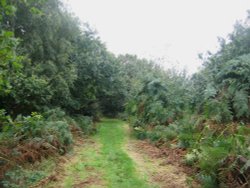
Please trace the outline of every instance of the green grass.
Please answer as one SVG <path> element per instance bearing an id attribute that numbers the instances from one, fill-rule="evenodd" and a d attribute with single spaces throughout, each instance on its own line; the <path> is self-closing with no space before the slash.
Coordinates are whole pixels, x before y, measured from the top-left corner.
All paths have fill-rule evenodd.
<path id="1" fill-rule="evenodd" d="M 102 144 L 101 153 L 101 158 L 103 167 L 105 170 L 105 179 L 107 183 L 107 187 L 114 188 L 144 188 L 149 187 L 145 182 L 145 180 L 141 179 L 137 173 L 133 161 L 129 157 L 122 149 L 122 147 L 125 141 L 126 136 L 127 136 L 124 128 L 125 124 L 121 120 L 108 119 L 104 119 L 100 124 L 99 132 L 96 136 L 96 139 Z"/>
<path id="2" fill-rule="evenodd" d="M 84 144 L 79 150 L 75 152 L 72 159 L 70 163 L 66 164 L 64 177 L 61 179 L 60 186 L 67 188 L 76 187 L 80 184 L 84 182 L 91 182 L 83 185 L 86 187 L 90 188 L 148 188 L 153 186 L 147 186 L 145 178 L 142 178 L 140 174 L 136 172 L 135 165 L 132 160 L 123 149 L 128 135 L 125 129 L 125 123 L 119 120 L 111 119 L 103 119 L 98 125 L 99 128 L 96 135 L 91 138 L 92 142 Z M 48 187 L 54 187 L 59 184 L 56 181 L 56 184 L 51 183 Z"/>
<path id="3" fill-rule="evenodd" d="M 91 145 L 91 147 L 85 147 L 77 154 L 77 158 L 76 161 L 69 165 L 66 169 L 67 174 L 66 175 L 65 179 L 63 181 L 63 187 L 68 188 L 74 187 L 74 185 L 78 184 L 78 183 L 86 181 L 89 177 L 97 177 L 96 179 L 102 180 L 103 170 L 102 161 L 102 157 L 98 151 L 95 145 Z M 95 185 L 95 183 L 99 181 L 99 180 L 95 182 L 93 182 L 93 185 L 89 185 L 89 187 L 99 187 L 99 185 Z"/>

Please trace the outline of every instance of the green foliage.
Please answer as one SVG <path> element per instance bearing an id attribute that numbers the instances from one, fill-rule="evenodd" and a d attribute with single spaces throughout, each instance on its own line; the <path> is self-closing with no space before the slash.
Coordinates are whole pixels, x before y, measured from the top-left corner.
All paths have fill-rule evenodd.
<path id="1" fill-rule="evenodd" d="M 76 116 L 78 117 L 74 117 L 74 119 L 77 123 L 78 127 L 79 126 L 83 133 L 88 134 L 86 135 L 94 134 L 96 132 L 96 128 L 93 125 L 93 121 L 91 117 L 83 116 Z"/>
<path id="2" fill-rule="evenodd" d="M 199 113 L 205 113 L 208 118 L 213 118 L 216 122 L 223 123 L 229 122 L 232 120 L 242 120 L 249 121 L 249 117 L 250 107 L 249 103 L 250 79 L 250 59 L 249 42 L 250 28 L 246 25 L 237 23 L 234 32 L 230 35 L 230 39 L 229 43 L 221 42 L 221 49 L 215 54 L 210 55 L 205 61 L 203 70 L 192 77 L 192 89 L 194 105 L 199 109 Z"/>
<path id="3" fill-rule="evenodd" d="M 200 135 L 194 125 L 188 123 L 179 127 L 179 132 L 178 136 L 179 142 L 179 146 L 184 148 L 188 148 L 196 145 L 200 138 Z"/>
<path id="4" fill-rule="evenodd" d="M 232 124 L 228 125 L 210 125 L 212 122 L 206 122 L 203 117 L 198 120 L 195 118 L 185 118 L 167 126 L 156 126 L 152 129 L 148 130 L 139 126 L 137 127 L 138 123 L 134 123 L 135 128 L 134 131 L 138 138 L 147 138 L 154 142 L 162 141 L 166 143 L 171 143 L 172 140 L 176 140 L 179 142 L 177 147 L 186 148 L 188 152 L 184 158 L 184 163 L 195 168 L 199 169 L 199 173 L 198 178 L 204 187 L 217 187 L 221 184 L 227 185 L 229 173 L 233 178 L 237 179 L 239 177 L 235 173 L 235 169 L 242 169 L 241 173 L 246 177 L 248 177 L 246 167 L 248 163 L 239 163 L 237 158 L 249 159 L 250 155 L 249 146 L 250 142 L 249 138 L 250 128 L 243 124 L 241 125 Z M 244 183 L 249 183 L 247 179 L 243 179 Z"/>
<path id="5" fill-rule="evenodd" d="M 147 138 L 148 138 L 148 134 L 147 134 L 146 130 L 143 129 L 139 127 L 137 127 L 133 130 L 135 131 L 133 132 L 135 137 L 138 139 L 143 140 Z"/>
<path id="6" fill-rule="evenodd" d="M 5 178 L 1 183 L 2 183 L 1 186 L 11 188 L 27 187 L 31 186 L 35 184 L 50 174 L 54 169 L 56 165 L 56 163 L 51 159 L 47 159 L 49 160 L 44 160 L 43 162 L 30 165 L 27 165 L 26 168 L 22 168 L 21 166 L 17 166 L 7 172 Z"/>
<path id="7" fill-rule="evenodd" d="M 231 110 L 230 112 L 229 103 L 228 105 L 227 101 L 222 101 L 214 99 L 209 99 L 204 106 L 205 111 L 204 112 L 207 117 L 208 118 L 212 119 L 219 123 L 228 122 L 229 122 L 233 119 L 232 114 Z"/>
<path id="8" fill-rule="evenodd" d="M 218 175 L 221 174 L 225 174 L 234 173 L 233 170 L 235 168 L 242 168 L 242 166 L 238 164 L 236 160 L 237 156 L 244 156 L 245 158 L 249 158 L 250 154 L 247 148 L 248 148 L 249 140 L 247 140 L 249 129 L 244 126 L 239 126 L 235 133 L 230 132 L 234 125 L 228 126 L 218 135 L 217 132 L 212 130 L 208 127 L 204 127 L 204 128 L 199 134 L 200 139 L 196 141 L 197 145 L 190 145 L 189 148 L 191 148 L 190 152 L 185 156 L 185 161 L 188 165 L 197 166 L 200 170 L 201 181 L 204 182 L 204 187 L 206 184 L 210 185 L 214 185 L 215 181 L 217 184 L 218 182 L 226 184 L 226 179 Z M 241 129 L 243 128 L 247 133 L 242 134 Z M 214 182 L 210 182 L 211 177 Z M 231 160 L 230 163 L 226 161 Z M 242 173 L 246 173 L 243 170 Z"/>
<path id="9" fill-rule="evenodd" d="M 3 131 L 0 135 L 0 147 L 1 151 L 0 166 L 2 170 L 0 170 L 1 175 L 4 177 L 4 181 L 0 182 L 6 187 L 19 187 L 19 185 L 28 185 L 33 183 L 46 176 L 46 174 L 42 174 L 38 171 L 31 173 L 25 173 L 25 167 L 23 170 L 22 165 L 26 163 L 34 163 L 55 154 L 65 154 L 70 148 L 73 142 L 73 138 L 74 130 L 78 130 L 79 126 L 84 134 L 93 134 L 95 130 L 91 117 L 82 116 L 84 117 L 79 116 L 73 120 L 72 118 L 66 117 L 64 112 L 58 108 L 47 111 L 44 115 L 34 112 L 29 116 L 23 116 L 19 115 L 14 121 L 10 116 L 6 116 L 4 110 L 1 110 L 1 115 L 0 117 L 2 121 Z M 21 165 L 17 169 L 13 168 Z M 70 123 L 74 122 L 74 124 Z M 15 175 L 15 177 L 11 176 Z"/>
<path id="10" fill-rule="evenodd" d="M 22 67 L 21 61 L 22 57 L 16 55 L 16 50 L 18 42 L 18 41 L 14 36 L 13 32 L 9 31 L 2 30 L 0 25 L 0 59 L 1 63 L 0 68 L 0 96 L 4 96 L 10 93 L 13 89 L 12 84 L 11 86 L 10 80 L 11 76 L 15 76 L 15 74 L 19 74 L 18 73 Z M 0 21 L 1 23 L 1 18 Z"/>
<path id="11" fill-rule="evenodd" d="M 12 122 L 11 117 L 8 115 L 6 115 L 6 111 L 4 109 L 0 109 L 0 131 L 4 130 L 4 127 L 8 127 Z"/>
<path id="12" fill-rule="evenodd" d="M 10 124 L 4 125 L 6 126 L 2 129 L 4 130 L 3 136 L 5 134 L 9 136 L 11 135 L 16 142 L 18 142 L 24 140 L 36 139 L 39 138 L 38 140 L 42 139 L 46 142 L 53 143 L 53 141 L 57 140 L 60 145 L 57 147 L 62 147 L 70 145 L 72 142 L 72 135 L 70 131 L 68 123 L 64 121 L 60 121 L 56 120 L 53 121 L 45 120 L 43 116 L 42 115 L 35 112 L 34 112 L 29 116 L 24 117 L 20 115 Z"/>
<path id="13" fill-rule="evenodd" d="M 47 173 L 46 175 L 43 171 L 38 171 L 32 172 L 26 171 L 20 167 L 16 167 L 16 169 L 14 169 L 6 173 L 6 177 L 4 181 L 2 183 L 3 187 L 15 188 L 19 188 L 20 186 L 25 185 L 29 186 L 38 181 L 46 177 Z"/>
<path id="14" fill-rule="evenodd" d="M 14 1 L 0 0 L 0 135 L 0 147 L 5 147 L 12 151 L 16 146 L 20 151 L 16 154 L 23 156 L 19 145 L 39 149 L 43 156 L 47 156 L 53 153 L 65 153 L 72 143 L 74 131 L 90 134 L 95 133 L 96 129 L 93 122 L 103 116 L 116 116 L 125 112 L 125 119 L 132 119 L 131 124 L 137 137 L 141 139 L 148 138 L 153 141 L 178 142 L 177 146 L 189 150 L 184 161 L 189 165 L 198 167 L 200 171 L 200 179 L 206 187 L 214 187 L 225 180 L 221 177 L 227 173 L 232 171 L 233 167 L 225 161 L 232 159 L 233 164 L 242 169 L 242 173 L 246 172 L 246 167 L 238 164 L 236 160 L 240 155 L 244 158 L 249 158 L 249 128 L 243 125 L 231 126 L 226 123 L 233 121 L 247 124 L 250 120 L 250 27 L 245 24 L 237 23 L 233 32 L 229 37 L 229 41 L 220 38 L 220 50 L 214 54 L 209 54 L 203 59 L 204 63 L 203 69 L 189 79 L 184 72 L 166 71 L 154 62 L 131 55 L 121 55 L 116 57 L 106 49 L 105 45 L 101 42 L 95 31 L 86 24 L 81 25 L 78 19 L 65 9 L 59 0 L 30 0 Z M 21 173 L 14 170 L 7 177 Z M 30 179 L 40 179 L 38 174 Z M 198 116 L 192 119 L 189 115 L 194 114 Z M 35 157 L 30 156 L 28 161 L 32 161 Z M 42 150 L 43 147 L 47 148 L 50 152 Z M 202 116 L 202 121 L 196 118 Z M 8 153 L 11 159 L 13 155 Z M 27 179 L 24 173 L 23 179 Z"/>
<path id="15" fill-rule="evenodd" d="M 224 158 L 225 160 L 226 156 L 227 158 L 228 152 L 225 147 L 215 147 L 203 146 L 200 148 L 201 150 L 199 158 L 199 166 L 204 173 L 214 175 L 213 173 L 215 173 L 221 164 Z"/>
<path id="16" fill-rule="evenodd" d="M 52 135 L 57 139 L 58 139 L 62 146 L 69 146 L 73 141 L 72 135 L 70 131 L 69 126 L 66 122 L 61 121 L 57 121 L 55 122 L 48 122 L 47 125 L 46 130 L 48 130 L 51 136 Z"/>
<path id="17" fill-rule="evenodd" d="M 15 7 L 15 11 L 10 14 L 6 14 L 8 8 L 6 2 L 1 8 L 2 14 L 0 32 L 0 56 L 1 60 L 0 77 L 0 104 L 11 116 L 16 116 L 21 113 L 26 115 L 34 111 L 46 111 L 46 109 L 59 107 L 71 114 L 82 114 L 95 117 L 96 120 L 101 113 L 113 116 L 124 109 L 126 89 L 123 87 L 124 81 L 121 76 L 120 64 L 112 54 L 107 51 L 105 46 L 99 39 L 94 31 L 85 23 L 82 28 L 79 22 L 71 13 L 67 12 L 60 1 L 56 0 L 45 1 L 43 0 L 35 1 L 29 0 L 25 1 L 10 2 L 8 6 Z"/>
<path id="18" fill-rule="evenodd" d="M 218 182 L 212 177 L 208 175 L 200 175 L 199 179 L 202 184 L 204 188 L 211 188 L 218 187 Z"/>
<path id="19" fill-rule="evenodd" d="M 177 137 L 178 131 L 177 133 L 177 128 L 175 124 L 171 124 L 167 126 L 157 125 L 153 130 L 149 131 L 147 131 L 147 138 L 154 142 L 161 140 L 162 141 L 167 142 L 171 141 Z"/>
<path id="20" fill-rule="evenodd" d="M 66 115 L 64 111 L 62 109 L 58 108 L 52 108 L 54 109 L 49 109 L 44 112 L 43 115 L 48 121 L 54 121 L 61 120 L 66 117 Z"/>
<path id="21" fill-rule="evenodd" d="M 163 75 L 168 78 L 168 82 L 163 83 L 163 79 L 159 78 L 158 79 L 152 78 L 148 78 L 148 80 L 144 81 L 141 89 L 130 103 L 129 102 L 128 110 L 130 113 L 136 115 L 139 120 L 146 124 L 151 125 L 166 125 L 173 122 L 173 121 L 182 116 L 183 112 L 186 108 L 185 104 L 188 97 L 185 92 L 186 92 L 184 79 L 185 79 L 182 75 L 178 75 L 174 73 L 172 73 L 171 77 L 167 75 Z"/>
<path id="22" fill-rule="evenodd" d="M 236 112 L 236 117 L 238 118 L 245 117 L 249 117 L 250 109 L 249 110 L 248 100 L 248 96 L 247 92 L 243 90 L 240 90 L 235 92 L 235 95 L 233 99 L 233 106 Z"/>

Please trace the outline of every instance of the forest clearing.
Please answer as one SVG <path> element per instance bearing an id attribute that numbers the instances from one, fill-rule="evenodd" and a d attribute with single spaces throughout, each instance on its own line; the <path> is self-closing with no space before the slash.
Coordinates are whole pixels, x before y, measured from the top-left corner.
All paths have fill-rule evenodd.
<path id="1" fill-rule="evenodd" d="M 208 51 L 198 55 L 202 65 L 196 72 L 187 73 L 185 69 L 167 68 L 169 61 L 165 61 L 165 66 L 155 59 L 146 58 L 131 54 L 116 54 L 110 51 L 108 46 L 88 23 L 83 22 L 71 12 L 63 0 L 0 0 L 0 188 L 63 187 L 158 188 L 202 187 L 207 188 L 250 188 L 250 182 L 250 10 L 245 19 L 235 23 L 233 30 L 227 37 L 218 39 L 216 52 Z M 176 37 L 189 38 L 184 31 Z M 172 37 L 171 28 L 167 25 L 166 33 Z M 145 20 L 135 10 L 135 18 Z M 177 55 L 182 58 L 191 51 L 183 52 Z M 139 30 L 142 25 L 138 24 L 130 32 Z M 182 42 L 178 49 L 182 49 L 186 42 Z M 124 10 L 123 6 L 117 5 L 120 11 Z M 111 10 L 111 19 L 116 17 Z M 115 35 L 123 38 L 124 33 Z M 147 44 L 146 40 L 142 40 L 142 45 Z M 152 29 L 151 25 L 146 24 L 148 29 Z M 156 30 L 155 36 L 161 33 Z M 106 12 L 99 17 L 106 16 Z M 118 45 L 125 46 L 125 42 Z M 134 47 L 132 42 L 129 47 Z M 134 19 L 129 17 L 132 23 Z M 116 29 L 114 25 L 109 27 Z M 192 46 L 193 41 L 188 44 Z M 140 38 L 141 33 L 136 37 Z"/>

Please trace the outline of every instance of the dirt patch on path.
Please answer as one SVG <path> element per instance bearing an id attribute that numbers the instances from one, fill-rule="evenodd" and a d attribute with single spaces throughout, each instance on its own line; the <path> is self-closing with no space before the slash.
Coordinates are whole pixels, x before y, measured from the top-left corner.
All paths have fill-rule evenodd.
<path id="1" fill-rule="evenodd" d="M 188 183 L 188 174 L 184 172 L 187 170 L 180 165 L 181 161 L 173 160 L 169 160 L 164 152 L 166 152 L 149 143 L 148 141 L 137 140 L 133 139 L 128 139 L 125 149 L 131 158 L 133 159 L 137 166 L 139 173 L 145 176 L 145 178 L 148 182 L 156 187 L 167 188 L 173 188 L 200 187 L 194 183 Z"/>
<path id="2" fill-rule="evenodd" d="M 132 140 L 128 140 L 126 147 L 126 150 L 131 158 L 134 160 L 138 167 L 139 173 L 144 174 L 146 177 L 149 183 L 158 186 L 162 188 L 185 188 L 189 187 L 186 182 L 187 178 L 187 176 L 180 167 L 165 163 L 165 158 L 161 157 L 161 153 L 160 149 L 159 149 L 145 141 Z"/>

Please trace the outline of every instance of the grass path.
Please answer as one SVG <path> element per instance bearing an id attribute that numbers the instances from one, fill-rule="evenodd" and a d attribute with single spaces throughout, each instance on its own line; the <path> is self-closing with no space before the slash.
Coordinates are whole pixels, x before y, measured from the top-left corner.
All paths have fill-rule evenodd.
<path id="1" fill-rule="evenodd" d="M 60 188 L 70 188 L 72 187 L 79 188 L 83 187 L 94 188 L 151 188 L 155 186 L 147 185 L 147 181 L 137 173 L 134 162 L 132 160 L 124 150 L 125 141 L 129 138 L 125 128 L 126 124 L 120 120 L 110 119 L 104 119 L 99 124 L 99 129 L 96 135 L 91 139 L 78 144 L 78 145 L 75 149 L 74 154 L 57 169 L 58 173 L 55 181 L 50 183 L 43 187 L 51 188 L 55 187 Z"/>
<path id="2" fill-rule="evenodd" d="M 124 128 L 125 124 L 118 120 L 105 119 L 101 124 L 100 130 L 97 136 L 98 141 L 103 144 L 103 147 L 101 148 L 103 164 L 105 169 L 105 179 L 107 182 L 107 187 L 118 188 L 118 187 L 123 188 L 143 188 L 149 187 L 145 182 L 136 172 L 135 166 L 132 160 L 124 150 L 122 149 L 127 136 L 126 132 Z"/>
<path id="3" fill-rule="evenodd" d="M 172 187 L 185 188 L 187 187 L 185 182 L 186 176 L 181 172 L 180 172 L 178 167 L 171 165 L 162 165 L 162 161 L 157 158 L 150 158 L 148 154 L 142 153 L 144 147 L 136 146 L 142 142 L 130 138 L 128 125 L 122 121 L 114 119 L 103 119 L 99 124 L 97 134 L 89 139 L 78 140 L 74 149 L 74 152 L 60 163 L 55 171 L 54 175 L 51 176 L 53 180 L 45 186 L 39 186 L 45 188 L 96 188 L 168 188 Z M 151 148 L 149 152 L 155 153 L 155 147 Z"/>

